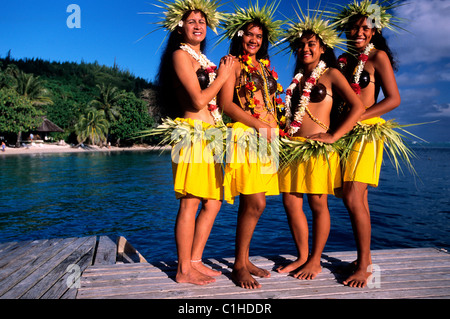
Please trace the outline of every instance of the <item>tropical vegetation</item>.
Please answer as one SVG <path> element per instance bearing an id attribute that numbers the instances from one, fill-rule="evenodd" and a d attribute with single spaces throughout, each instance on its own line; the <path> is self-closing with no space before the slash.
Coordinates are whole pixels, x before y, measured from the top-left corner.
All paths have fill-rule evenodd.
<path id="1" fill-rule="evenodd" d="M 102 146 L 110 143 L 114 145 L 131 145 L 137 143 L 157 144 L 155 137 L 149 137 L 136 139 L 137 133 L 154 125 L 159 117 L 156 111 L 156 93 L 152 82 L 135 76 L 128 71 L 122 70 L 115 64 L 111 67 L 100 65 L 98 63 L 52 62 L 39 59 L 12 59 L 9 52 L 5 58 L 0 58 L 0 138 L 8 139 L 8 144 L 20 143 L 23 132 L 31 132 L 41 125 L 44 116 L 65 131 L 49 133 L 54 140 L 61 140 L 74 145 L 85 143 Z"/>

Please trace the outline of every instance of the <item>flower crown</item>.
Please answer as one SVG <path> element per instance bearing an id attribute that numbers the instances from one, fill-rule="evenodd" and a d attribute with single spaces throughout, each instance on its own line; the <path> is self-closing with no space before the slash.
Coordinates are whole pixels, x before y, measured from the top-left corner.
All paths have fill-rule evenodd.
<path id="1" fill-rule="evenodd" d="M 346 40 L 339 37 L 334 28 L 334 24 L 330 24 L 330 22 L 322 19 L 323 11 L 321 12 L 317 10 L 307 10 L 310 11 L 315 11 L 315 15 L 311 17 L 304 14 L 299 5 L 300 14 L 295 10 L 299 22 L 295 22 L 291 21 L 287 23 L 289 29 L 285 31 L 285 37 L 279 43 L 289 42 L 290 46 L 289 47 L 292 51 L 296 50 L 295 45 L 296 40 L 302 37 L 302 36 L 306 31 L 310 31 L 318 36 L 324 44 L 333 49 L 338 48 L 345 51 L 345 46 Z"/>
<path id="2" fill-rule="evenodd" d="M 254 21 L 259 23 L 265 27 L 268 33 L 268 38 L 270 43 L 275 44 L 280 36 L 282 35 L 281 26 L 284 22 L 280 20 L 274 20 L 273 16 L 279 5 L 274 2 L 270 4 L 266 4 L 260 8 L 258 0 L 256 0 L 256 4 L 249 3 L 248 9 L 235 6 L 235 12 L 227 17 L 226 21 L 223 26 L 225 32 L 219 40 L 218 42 L 220 42 L 226 38 L 232 39 L 235 35 L 242 36 L 243 32 L 243 27 L 247 24 Z"/>
<path id="3" fill-rule="evenodd" d="M 158 22 L 157 24 L 171 32 L 175 30 L 177 26 L 182 26 L 182 18 L 185 13 L 194 10 L 198 10 L 204 13 L 207 19 L 208 26 L 217 34 L 217 28 L 222 20 L 226 17 L 224 14 L 218 11 L 219 4 L 217 0 L 176 0 L 172 1 L 164 0 L 158 0 L 164 5 L 154 5 L 165 10 L 163 21 Z"/>
<path id="4" fill-rule="evenodd" d="M 332 20 L 336 25 L 336 29 L 342 32 L 346 30 L 350 19 L 355 16 L 364 16 L 368 18 L 368 24 L 380 31 L 381 29 L 386 28 L 396 32 L 398 29 L 402 29 L 397 23 L 402 21 L 403 19 L 398 18 L 387 12 L 404 4 L 399 4 L 401 1 L 390 2 L 386 0 L 381 1 L 377 0 L 360 0 L 362 1 L 353 0 L 353 2 L 346 5 L 337 5 L 341 8 L 336 12 L 330 12 L 333 16 Z"/>

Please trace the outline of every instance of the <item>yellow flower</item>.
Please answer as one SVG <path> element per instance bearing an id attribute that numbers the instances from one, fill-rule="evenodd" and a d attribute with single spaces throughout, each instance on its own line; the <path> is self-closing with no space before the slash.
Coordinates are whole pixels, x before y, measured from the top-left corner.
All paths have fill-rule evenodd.
<path id="1" fill-rule="evenodd" d="M 269 60 L 265 59 L 260 59 L 260 61 L 263 65 L 267 67 L 269 64 L 270 63 Z"/>
<path id="2" fill-rule="evenodd" d="M 280 121 L 281 125 L 282 124 L 286 123 L 286 118 L 283 114 L 283 116 L 281 116 Z"/>
<path id="3" fill-rule="evenodd" d="M 283 92 L 283 88 L 281 84 L 279 83 L 277 83 L 277 91 L 279 92 Z"/>

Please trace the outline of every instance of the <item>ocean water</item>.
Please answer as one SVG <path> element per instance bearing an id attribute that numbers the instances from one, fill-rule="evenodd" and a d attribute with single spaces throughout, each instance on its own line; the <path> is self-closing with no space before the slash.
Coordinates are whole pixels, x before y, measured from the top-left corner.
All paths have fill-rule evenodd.
<path id="1" fill-rule="evenodd" d="M 174 228 L 178 205 L 173 190 L 170 154 L 148 151 L 128 152 L 22 155 L 18 156 L 0 156 L 0 242 L 97 235 L 124 236 L 141 252 L 148 261 L 173 260 L 177 258 L 174 237 Z M 414 145 L 417 157 L 413 162 L 419 177 L 415 177 L 406 170 L 398 175 L 386 156 L 382 169 L 379 187 L 368 189 L 372 223 L 372 249 L 431 247 L 450 249 L 450 163 L 450 144 Z M 265 256 L 296 253 L 280 196 L 267 197 L 267 206 L 257 226 L 252 240 L 250 254 Z M 203 257 L 233 257 L 238 199 L 233 206 L 224 202 L 213 227 Z M 330 195 L 331 233 L 324 251 L 337 251 L 356 250 L 348 214 L 341 200 Z M 305 211 L 311 224 L 311 214 L 305 198 Z"/>

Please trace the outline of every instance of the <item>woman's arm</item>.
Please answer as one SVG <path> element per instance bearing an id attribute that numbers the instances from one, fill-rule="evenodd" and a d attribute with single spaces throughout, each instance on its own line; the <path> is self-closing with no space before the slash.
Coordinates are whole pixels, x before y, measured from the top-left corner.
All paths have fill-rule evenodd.
<path id="1" fill-rule="evenodd" d="M 375 74 L 380 78 L 381 82 L 381 86 L 384 95 L 384 99 L 368 108 L 361 118 L 361 120 L 367 119 L 383 115 L 391 111 L 400 105 L 401 100 L 393 69 L 387 55 L 384 51 L 379 50 L 374 55 L 373 59 L 373 63 L 375 70 Z"/>
<path id="2" fill-rule="evenodd" d="M 217 71 L 217 76 L 213 83 L 207 88 L 203 90 L 201 88 L 196 75 L 196 71 L 193 66 L 191 57 L 185 52 L 181 50 L 176 50 L 173 55 L 173 66 L 178 79 L 185 89 L 191 100 L 192 105 L 195 109 L 200 110 L 207 106 L 210 101 L 216 96 L 223 85 L 232 73 L 233 67 L 233 59 L 227 56 L 222 59 L 218 70 Z"/>

